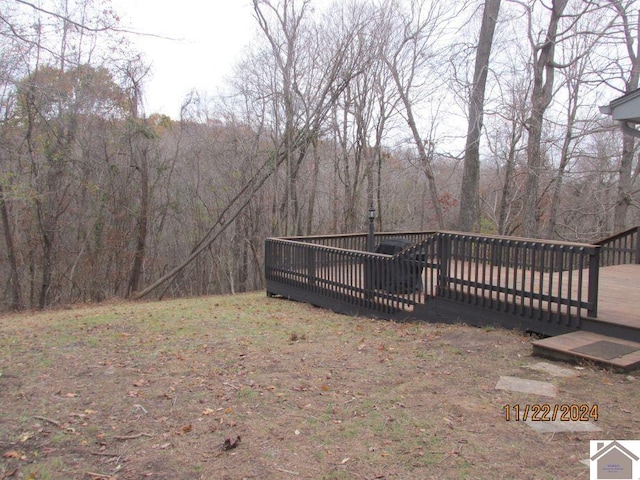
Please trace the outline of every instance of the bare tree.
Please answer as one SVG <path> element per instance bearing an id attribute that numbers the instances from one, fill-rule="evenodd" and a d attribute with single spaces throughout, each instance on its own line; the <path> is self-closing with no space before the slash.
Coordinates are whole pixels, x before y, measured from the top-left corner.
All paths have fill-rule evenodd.
<path id="1" fill-rule="evenodd" d="M 579 146 L 582 139 L 591 135 L 597 127 L 593 117 L 594 111 L 592 105 L 585 105 L 585 102 L 589 102 L 591 91 L 589 73 L 589 67 L 592 61 L 589 55 L 582 55 L 583 52 L 592 52 L 594 38 L 586 35 L 574 37 L 562 45 L 562 49 L 569 52 L 565 55 L 574 60 L 560 71 L 563 77 L 562 86 L 565 93 L 563 105 L 564 113 L 564 122 L 558 121 L 564 130 L 558 148 L 558 157 L 556 171 L 549 187 L 551 191 L 551 198 L 545 235 L 549 239 L 558 237 L 557 222 L 559 217 L 564 184 L 566 175 L 570 173 L 570 165 L 580 153 Z M 584 114 L 578 116 L 581 110 L 592 113 L 590 118 Z"/>
<path id="2" fill-rule="evenodd" d="M 262 103 L 265 96 L 291 96 L 285 101 L 283 137 L 276 135 L 276 149 L 263 162 L 237 192 L 218 212 L 216 219 L 185 260 L 133 296 L 139 298 L 146 296 L 168 280 L 181 273 L 192 261 L 209 248 L 242 213 L 262 187 L 282 165 L 289 165 L 287 172 L 287 187 L 290 195 L 296 185 L 300 165 L 338 98 L 356 75 L 360 73 L 360 57 L 348 55 L 354 40 L 363 28 L 361 24 L 344 26 L 326 49 L 325 63 L 307 71 L 308 76 L 293 77 L 294 69 L 289 67 L 296 57 L 298 45 L 292 36 L 291 28 L 298 28 L 303 18 L 300 11 L 294 8 L 292 0 L 286 0 L 275 6 L 269 2 L 254 0 L 254 9 L 259 24 L 266 37 L 271 49 L 277 57 L 278 70 L 288 79 L 279 82 L 285 77 L 278 77 L 277 82 L 269 84 L 273 90 L 255 92 L 258 98 L 245 100 Z M 298 207 L 294 204 L 292 217 L 290 211 L 287 218 L 295 220 L 296 230 L 299 226 L 297 218 Z M 282 112 L 276 108 L 271 114 L 275 123 L 280 124 Z M 275 25 L 269 22 L 263 8 L 271 12 L 275 19 Z M 303 91 L 310 92 L 310 95 L 302 95 Z M 277 35 L 273 28 L 281 29 Z M 294 48 L 293 52 L 287 53 L 289 48 Z"/>
<path id="3" fill-rule="evenodd" d="M 132 167 L 140 174 L 139 193 L 139 211 L 137 217 L 137 230 L 134 254 L 127 289 L 127 296 L 131 296 L 139 289 L 142 276 L 144 263 L 146 254 L 150 209 L 149 143 L 155 136 L 145 120 L 140 117 L 139 110 L 142 104 L 142 82 L 149 69 L 137 62 L 130 62 L 127 66 L 125 72 L 129 84 L 128 89 L 130 120 L 130 128 L 127 135 L 128 148 Z"/>
<path id="4" fill-rule="evenodd" d="M 531 82 L 527 70 L 521 71 L 515 63 L 498 82 L 503 95 L 497 100 L 497 106 L 491 117 L 493 121 L 487 136 L 488 148 L 496 163 L 496 172 L 499 180 L 495 186 L 498 190 L 493 216 L 499 235 L 510 235 L 520 227 L 522 207 L 522 183 L 519 172 L 526 147 L 522 144 L 525 136 L 525 124 L 529 113 L 527 103 L 529 97 Z"/>
<path id="5" fill-rule="evenodd" d="M 390 17 L 386 27 L 380 32 L 391 40 L 384 53 L 384 59 L 394 81 L 404 110 L 404 115 L 412 136 L 429 188 L 430 196 L 439 229 L 445 229 L 444 215 L 440 201 L 435 174 L 433 168 L 433 154 L 427 141 L 420 133 L 415 113 L 417 92 L 421 90 L 421 95 L 434 95 L 440 85 L 435 75 L 429 78 L 429 83 L 424 78 L 425 70 L 436 65 L 434 47 L 439 34 L 446 21 L 442 6 L 436 2 L 431 2 L 427 7 L 426 2 L 419 0 L 412 0 L 406 10 L 396 3 L 390 2 L 387 6 L 386 14 Z M 448 15 L 452 18 L 455 12 L 449 11 Z"/>
<path id="6" fill-rule="evenodd" d="M 529 40 L 533 57 L 533 88 L 531 94 L 531 110 L 528 123 L 527 164 L 527 175 L 524 194 L 523 234 L 528 237 L 538 237 L 540 179 L 542 175 L 544 163 L 541 148 L 544 114 L 552 99 L 554 79 L 556 65 L 554 56 L 557 42 L 560 22 L 569 0 L 553 0 L 549 9 L 549 16 L 547 29 L 542 38 L 536 38 L 531 30 L 531 23 L 529 30 Z M 532 10 L 527 4 L 526 8 L 531 22 Z"/>
<path id="7" fill-rule="evenodd" d="M 630 66 L 625 83 L 625 93 L 629 93 L 638 88 L 640 77 L 640 12 L 636 13 L 635 25 L 630 18 L 632 6 L 636 3 L 619 0 L 609 0 L 619 17 L 627 55 Z M 623 140 L 622 153 L 618 174 L 617 198 L 614 211 L 614 231 L 621 231 L 625 230 L 628 210 L 633 201 L 632 188 L 632 174 L 635 151 L 635 141 L 633 136 L 625 132 Z M 636 38 L 634 43 L 634 34 Z"/>
<path id="8" fill-rule="evenodd" d="M 485 91 L 494 33 L 500 8 L 500 0 L 485 0 L 481 27 L 477 47 L 473 80 L 469 102 L 469 118 L 464 159 L 464 169 L 460 199 L 460 211 L 458 223 L 458 228 L 463 231 L 480 231 L 480 144 L 483 122 Z"/>

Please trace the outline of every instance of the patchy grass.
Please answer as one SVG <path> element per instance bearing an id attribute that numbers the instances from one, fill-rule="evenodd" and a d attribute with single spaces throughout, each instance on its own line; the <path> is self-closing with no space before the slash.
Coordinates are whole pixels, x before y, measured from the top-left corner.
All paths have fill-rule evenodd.
<path id="1" fill-rule="evenodd" d="M 529 337 L 505 330 L 409 323 L 402 324 L 343 316 L 302 304 L 264 297 L 264 292 L 241 295 L 145 303 L 121 303 L 48 312 L 0 317 L 0 479 L 239 479 L 248 478 L 375 479 L 501 479 L 589 479 L 588 469 L 578 461 L 589 457 L 589 439 L 640 439 L 637 396 L 638 382 L 633 377 L 584 366 L 574 378 L 557 378 L 522 367 L 541 361 L 532 357 Z M 504 404 L 583 403 L 598 404 L 600 433 L 538 434 L 522 422 L 505 421 Z M 501 374 L 556 383 L 561 395 L 554 399 L 494 389 Z"/>

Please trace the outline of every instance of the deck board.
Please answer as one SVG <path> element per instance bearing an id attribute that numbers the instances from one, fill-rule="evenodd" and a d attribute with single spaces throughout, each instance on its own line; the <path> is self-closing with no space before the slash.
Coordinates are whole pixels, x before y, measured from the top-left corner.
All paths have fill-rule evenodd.
<path id="1" fill-rule="evenodd" d="M 601 321 L 640 329 L 640 265 L 636 264 L 600 267 L 599 286 L 599 306 L 597 319 Z"/>

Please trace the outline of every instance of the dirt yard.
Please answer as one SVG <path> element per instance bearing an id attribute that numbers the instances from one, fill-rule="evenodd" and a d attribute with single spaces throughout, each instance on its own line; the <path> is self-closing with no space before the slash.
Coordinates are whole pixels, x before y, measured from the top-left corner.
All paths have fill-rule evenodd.
<path id="1" fill-rule="evenodd" d="M 574 377 L 558 377 L 526 367 L 546 360 L 531 356 L 531 338 L 512 331 L 429 324 L 403 324 L 337 315 L 315 307 L 254 294 L 145 303 L 116 303 L 50 312 L 0 316 L 0 479 L 293 479 L 589 479 L 589 469 L 579 461 L 589 458 L 589 439 L 640 439 L 639 374 L 615 374 L 595 367 L 555 363 L 574 372 Z M 505 406 L 546 404 L 597 404 L 599 433 L 538 433 L 523 421 L 506 421 Z M 559 388 L 557 398 L 495 389 L 501 375 L 548 382 Z"/>

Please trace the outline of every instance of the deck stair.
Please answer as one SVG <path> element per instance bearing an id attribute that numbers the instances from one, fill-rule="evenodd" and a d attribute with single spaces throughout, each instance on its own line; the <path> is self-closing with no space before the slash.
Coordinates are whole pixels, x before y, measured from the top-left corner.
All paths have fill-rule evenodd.
<path id="1" fill-rule="evenodd" d="M 620 371 L 628 371 L 640 368 L 640 297 L 638 293 L 638 282 L 640 271 L 640 227 L 635 227 L 595 243 L 601 247 L 600 258 L 600 265 L 605 268 L 600 277 L 601 300 L 599 319 L 585 318 L 581 330 L 540 340 L 533 342 L 533 353 L 541 356 L 572 361 L 587 361 Z"/>
<path id="2" fill-rule="evenodd" d="M 533 342 L 533 351 L 534 355 L 560 360 L 577 362 L 584 361 L 600 365 L 618 371 L 626 372 L 640 368 L 640 343 L 585 331 L 577 331 L 539 340 Z"/>

